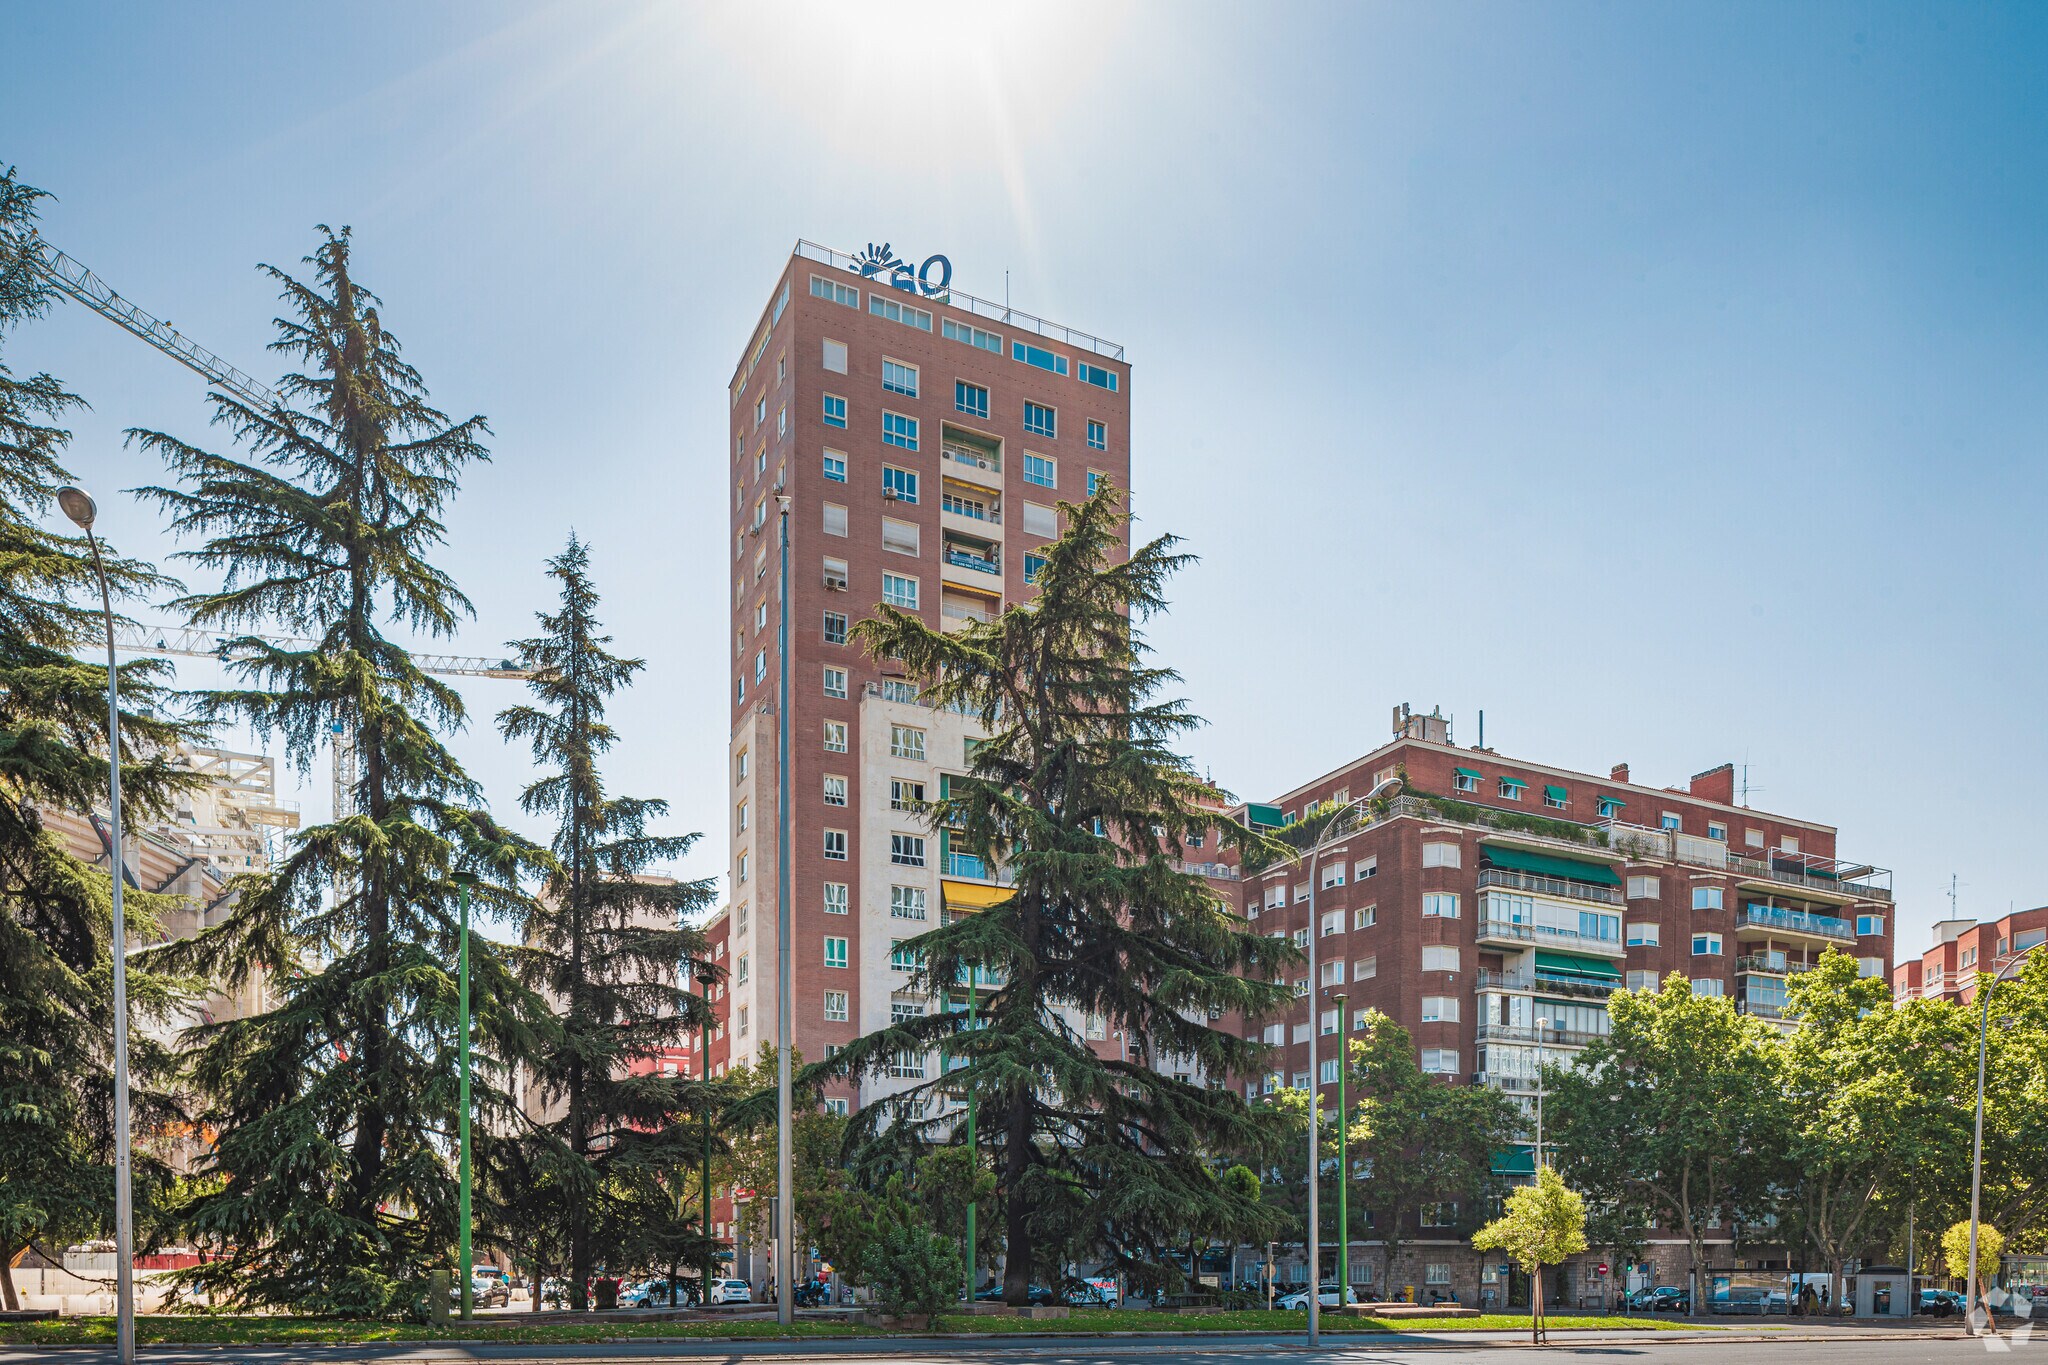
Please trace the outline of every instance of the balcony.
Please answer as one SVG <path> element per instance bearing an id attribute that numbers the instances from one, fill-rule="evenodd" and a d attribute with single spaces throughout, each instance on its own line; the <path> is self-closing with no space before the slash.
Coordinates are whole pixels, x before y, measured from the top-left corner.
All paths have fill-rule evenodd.
<path id="1" fill-rule="evenodd" d="M 1000 491 L 1003 486 L 1000 454 L 947 440 L 941 447 L 942 470 L 946 477 L 957 478 L 983 488 Z"/>
<path id="2" fill-rule="evenodd" d="M 1626 957 L 1626 950 L 1618 936 L 1613 939 L 1596 938 L 1576 931 L 1544 925 L 1482 917 L 1477 924 L 1477 941 L 1482 945 L 1491 943 L 1512 946 L 1540 946 L 1617 958 Z"/>
<path id="3" fill-rule="evenodd" d="M 1856 941 L 1855 925 L 1840 918 L 1780 907 L 1749 903 L 1742 907 L 1737 920 L 1738 938 L 1787 937 L 1840 945 L 1854 945 Z"/>
<path id="4" fill-rule="evenodd" d="M 1481 887 L 1493 886 L 1564 898 L 1618 906 L 1624 903 L 1621 889 L 1547 876 L 1497 868 L 1482 868 L 1478 873 L 1477 884 Z"/>
<path id="5" fill-rule="evenodd" d="M 1520 1043 L 1534 1046 L 1538 1041 L 1538 1029 L 1527 1026 L 1482 1023 L 1477 1026 L 1476 1039 L 1483 1042 Z M 1541 1044 L 1546 1048 L 1556 1047 L 1565 1048 L 1586 1046 L 1607 1035 L 1578 1030 L 1546 1029 L 1542 1032 Z"/>
<path id="6" fill-rule="evenodd" d="M 1496 971 L 1482 968 L 1477 971 L 1477 988 L 1489 989 L 1527 991 L 1602 999 L 1624 988 L 1620 980 L 1609 982 L 1561 975 L 1541 970 L 1532 973 L 1522 972 Z"/>
<path id="7" fill-rule="evenodd" d="M 1220 880 L 1236 881 L 1241 880 L 1241 870 L 1233 865 L 1216 862 L 1171 861 L 1170 865 L 1177 872 Z"/>
<path id="8" fill-rule="evenodd" d="M 1610 820 L 1601 826 L 1609 847 L 1638 859 L 1670 861 L 1727 871 L 1747 879 L 1790 888 L 1849 903 L 1860 901 L 1891 902 L 1890 870 L 1817 855 L 1771 850 L 1762 858 L 1739 855 L 1724 842 Z"/>
<path id="9" fill-rule="evenodd" d="M 1795 975 L 1812 970 L 1818 963 L 1797 961 L 1782 953 L 1762 953 L 1744 955 L 1736 959 L 1735 968 L 1737 973 L 1779 976 Z"/>
<path id="10" fill-rule="evenodd" d="M 949 543 L 945 550 L 945 562 L 949 565 L 991 575 L 1001 575 L 1001 566 L 997 559 L 984 554 L 977 554 L 967 550 L 955 548 Z"/>
<path id="11" fill-rule="evenodd" d="M 1773 1020 L 1778 1020 L 1784 1017 L 1785 1010 L 1782 1004 L 1774 1001 L 1743 998 L 1736 1001 L 1737 1013 Z"/>
<path id="12" fill-rule="evenodd" d="M 944 515 L 988 526 L 1000 526 L 1002 521 L 999 503 L 991 503 L 974 496 L 945 491 L 941 495 L 941 510 Z"/>

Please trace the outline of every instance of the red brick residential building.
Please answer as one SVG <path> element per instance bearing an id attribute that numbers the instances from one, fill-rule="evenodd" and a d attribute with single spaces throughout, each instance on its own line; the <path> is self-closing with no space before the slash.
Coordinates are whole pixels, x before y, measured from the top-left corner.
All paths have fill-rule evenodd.
<path id="1" fill-rule="evenodd" d="M 1944 997 L 1964 1004 L 1974 1000 L 1980 973 L 1995 974 L 2017 955 L 2048 940 L 2048 906 L 2009 914 L 1999 919 L 1981 922 L 1959 919 L 1938 922 L 1934 927 L 1935 943 L 1917 959 L 1900 963 L 1891 974 L 1895 1000 Z"/>

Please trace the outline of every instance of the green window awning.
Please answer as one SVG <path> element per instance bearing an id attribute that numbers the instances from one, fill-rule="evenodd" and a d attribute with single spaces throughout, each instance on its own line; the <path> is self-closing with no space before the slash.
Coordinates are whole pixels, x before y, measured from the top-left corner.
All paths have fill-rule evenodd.
<path id="1" fill-rule="evenodd" d="M 1505 776 L 1500 779 L 1503 786 L 1512 786 L 1518 788 L 1526 788 L 1529 784 L 1521 779 Z"/>
<path id="2" fill-rule="evenodd" d="M 1604 980 L 1619 980 L 1622 975 L 1621 968 L 1607 960 L 1539 950 L 1535 954 L 1535 965 L 1538 970 L 1560 975 L 1569 975 L 1600 978 Z"/>
<path id="3" fill-rule="evenodd" d="M 1610 866 L 1488 843 L 1484 848 L 1485 856 L 1495 867 L 1599 885 L 1620 886 L 1620 878 Z"/>
<path id="4" fill-rule="evenodd" d="M 1623 808 L 1627 803 L 1621 799 L 1603 796 L 1599 798 L 1599 804 L 1603 811 Z"/>
<path id="5" fill-rule="evenodd" d="M 1476 781 L 1480 779 L 1482 775 L 1477 770 L 1461 767 L 1456 767 L 1453 772 L 1458 776 L 1467 778 Z"/>
<path id="6" fill-rule="evenodd" d="M 1282 827 L 1284 822 L 1281 809 L 1273 805 L 1252 804 L 1247 807 L 1246 823 L 1254 829 L 1276 829 Z"/>
<path id="7" fill-rule="evenodd" d="M 1568 800 L 1568 792 L 1563 786 L 1545 785 L 1544 790 L 1545 796 L 1552 801 L 1562 803 Z"/>
<path id="8" fill-rule="evenodd" d="M 1533 1176 L 1535 1172 L 1534 1153 L 1533 1147 L 1519 1146 L 1504 1152 L 1494 1153 L 1490 1164 L 1492 1174 L 1506 1176 Z"/>

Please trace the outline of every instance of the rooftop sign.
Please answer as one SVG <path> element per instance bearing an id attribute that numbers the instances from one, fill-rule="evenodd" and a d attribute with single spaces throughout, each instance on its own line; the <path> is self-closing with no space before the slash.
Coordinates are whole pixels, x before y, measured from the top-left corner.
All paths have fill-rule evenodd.
<path id="1" fill-rule="evenodd" d="M 950 260 L 944 255 L 929 256 L 914 271 L 910 262 L 896 255 L 890 243 L 885 242 L 878 247 L 870 241 L 864 251 L 854 256 L 849 267 L 864 278 L 884 280 L 890 287 L 941 299 L 947 294 L 951 276 Z"/>

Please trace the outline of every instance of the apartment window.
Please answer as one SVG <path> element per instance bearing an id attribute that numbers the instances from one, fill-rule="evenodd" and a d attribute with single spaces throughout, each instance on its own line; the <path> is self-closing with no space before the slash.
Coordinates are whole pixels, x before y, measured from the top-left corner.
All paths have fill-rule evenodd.
<path id="1" fill-rule="evenodd" d="M 844 505 L 828 502 L 821 503 L 822 529 L 824 534 L 841 537 L 848 536 L 848 510 Z M 839 565 L 836 575 L 842 579 L 846 578 L 844 561 L 834 561 Z"/>
<path id="2" fill-rule="evenodd" d="M 846 644 L 848 636 L 847 616 L 843 613 L 828 611 L 823 613 L 823 641 L 828 644 Z"/>
<path id="3" fill-rule="evenodd" d="M 1625 802 L 1611 797 L 1598 797 L 1596 804 L 1599 817 L 1605 819 L 1614 819 L 1619 817 Z"/>
<path id="4" fill-rule="evenodd" d="M 924 800 L 924 782 L 893 777 L 890 784 L 891 792 L 891 808 L 900 811 L 915 810 Z"/>
<path id="5" fill-rule="evenodd" d="M 765 395 L 757 399 L 753 420 L 754 425 L 757 429 L 765 421 L 766 415 L 767 401 Z"/>
<path id="6" fill-rule="evenodd" d="M 1024 531 L 1029 535 L 1051 537 L 1058 535 L 1057 513 L 1054 508 L 1026 501 L 1024 505 L 1022 523 Z"/>
<path id="7" fill-rule="evenodd" d="M 1456 972 L 1460 970 L 1460 949 L 1454 945 L 1425 945 L 1422 950 L 1422 971 Z"/>
<path id="8" fill-rule="evenodd" d="M 1633 947 L 1658 946 L 1660 942 L 1660 925 L 1656 923 L 1631 923 L 1626 926 L 1625 939 L 1626 946 Z"/>
<path id="9" fill-rule="evenodd" d="M 1001 339 L 998 335 L 948 319 L 943 322 L 942 336 L 996 354 L 1001 354 L 1002 346 Z"/>
<path id="10" fill-rule="evenodd" d="M 919 369 L 915 366 L 884 359 L 882 371 L 882 385 L 885 390 L 906 396 L 917 397 L 919 389 Z"/>
<path id="11" fill-rule="evenodd" d="M 1310 932 L 1307 928 L 1293 930 L 1292 939 L 1296 948 L 1305 948 L 1308 944 Z"/>
<path id="12" fill-rule="evenodd" d="M 896 865 L 921 867 L 926 865 L 925 839 L 921 836 L 908 834 L 892 833 L 890 838 L 891 848 L 891 862 Z"/>
<path id="13" fill-rule="evenodd" d="M 1546 785 L 1544 789 L 1544 803 L 1546 807 L 1561 810 L 1567 808 L 1569 799 L 1567 789 L 1562 787 Z"/>
<path id="14" fill-rule="evenodd" d="M 1294 884 L 1292 899 L 1294 903 L 1302 903 L 1308 901 L 1310 894 L 1310 884 L 1306 882 Z"/>
<path id="15" fill-rule="evenodd" d="M 1424 996 L 1422 1002 L 1421 1022 L 1456 1022 L 1459 1018 L 1459 1000 L 1455 997 L 1436 997 Z"/>
<path id="16" fill-rule="evenodd" d="M 1881 977 L 1884 973 L 1884 959 L 1876 957 L 1859 957 L 1858 962 L 1858 977 Z"/>
<path id="17" fill-rule="evenodd" d="M 1341 933 L 1343 929 L 1343 911 L 1324 912 L 1321 918 L 1321 934 L 1326 937 Z"/>
<path id="18" fill-rule="evenodd" d="M 1664 831 L 1676 832 L 1680 831 L 1682 827 L 1681 817 L 1678 813 L 1666 811 L 1660 814 L 1660 826 Z"/>
<path id="19" fill-rule="evenodd" d="M 1516 801 L 1521 800 L 1521 794 L 1528 784 L 1518 779 L 1503 777 L 1498 782 L 1498 796 L 1502 799 Z"/>
<path id="20" fill-rule="evenodd" d="M 1023 405 L 1023 425 L 1027 432 L 1056 439 L 1056 410 L 1049 406 L 1027 401 Z"/>
<path id="21" fill-rule="evenodd" d="M 750 812 L 749 803 L 741 800 L 736 809 L 736 821 L 737 831 L 744 832 L 749 828 L 749 816 Z"/>
<path id="22" fill-rule="evenodd" d="M 1460 1072 L 1458 1049 L 1424 1048 L 1420 1052 L 1421 1070 L 1426 1073 L 1444 1075 L 1454 1075 Z"/>
<path id="23" fill-rule="evenodd" d="M 1319 1083 L 1324 1084 L 1335 1084 L 1338 1079 L 1338 1064 L 1337 1059 L 1324 1059 L 1319 1062 Z M 1327 1033 L 1335 1030 L 1326 1030 Z"/>
<path id="24" fill-rule="evenodd" d="M 1027 552 L 1024 556 L 1024 580 L 1028 585 L 1037 583 L 1047 564 L 1047 558 L 1043 555 Z"/>
<path id="25" fill-rule="evenodd" d="M 1083 361 L 1077 361 L 1077 377 L 1084 382 L 1115 393 L 1118 388 L 1118 376 L 1114 371 Z"/>
<path id="26" fill-rule="evenodd" d="M 847 482 L 846 460 L 843 453 L 828 450 L 823 453 L 822 468 L 824 478 L 829 481 L 843 483 Z"/>
<path id="27" fill-rule="evenodd" d="M 823 724 L 824 747 L 827 752 L 843 753 L 848 751 L 848 722 L 827 720 Z"/>
<path id="28" fill-rule="evenodd" d="M 1089 419 L 1087 423 L 1087 443 L 1090 449 L 1107 450 L 1106 423 Z M 1091 487 L 1091 494 L 1095 490 Z"/>
<path id="29" fill-rule="evenodd" d="M 901 609 L 914 611 L 918 609 L 919 581 L 916 577 L 884 573 L 882 598 L 884 603 Z"/>
<path id="30" fill-rule="evenodd" d="M 810 276 L 810 293 L 815 297 L 819 297 L 845 306 L 858 307 L 859 293 L 857 288 L 815 274 Z"/>
<path id="31" fill-rule="evenodd" d="M 917 728 L 892 724 L 890 728 L 890 753 L 892 757 L 924 761 L 926 756 L 925 732 Z"/>
<path id="32" fill-rule="evenodd" d="M 822 416 L 825 425 L 840 429 L 847 428 L 847 406 L 845 397 L 829 394 L 825 394 L 822 400 Z"/>
<path id="33" fill-rule="evenodd" d="M 1698 933 L 1692 937 L 1692 953 L 1697 956 L 1704 955 L 1722 955 L 1723 947 L 1723 939 L 1721 935 L 1713 933 Z"/>
<path id="34" fill-rule="evenodd" d="M 1630 970 L 1625 973 L 1625 988 L 1632 991 L 1656 991 L 1659 986 L 1658 974 L 1653 970 Z"/>
<path id="35" fill-rule="evenodd" d="M 1459 914 L 1459 896 L 1454 893 L 1425 893 L 1422 899 L 1422 913 L 1424 917 L 1457 918 Z"/>
<path id="36" fill-rule="evenodd" d="M 1357 908 L 1354 913 L 1353 929 L 1362 929 L 1372 927 L 1376 924 L 1376 904 Z"/>
<path id="37" fill-rule="evenodd" d="M 787 410 L 786 405 L 778 408 L 777 419 L 777 437 L 787 436 L 788 425 Z"/>
<path id="38" fill-rule="evenodd" d="M 914 451 L 919 449 L 918 420 L 903 414 L 885 411 L 883 415 L 883 443 Z"/>
<path id="39" fill-rule="evenodd" d="M 749 1030 L 749 1008 L 745 1006 L 739 1006 L 736 1012 L 736 1030 L 739 1036 L 745 1037 Z"/>
<path id="40" fill-rule="evenodd" d="M 749 955 L 744 953 L 737 956 L 735 968 L 735 984 L 745 985 L 749 979 Z"/>
<path id="41" fill-rule="evenodd" d="M 735 698 L 736 702 L 744 702 L 745 692 L 745 676 L 735 677 Z"/>
<path id="42" fill-rule="evenodd" d="M 824 963 L 826 967 L 845 969 L 848 965 L 848 939 L 844 937 L 829 937 L 824 938 Z"/>
<path id="43" fill-rule="evenodd" d="M 1717 978 L 1691 978 L 1692 993 L 1695 997 L 1722 998 L 1726 995 L 1725 983 Z"/>
<path id="44" fill-rule="evenodd" d="M 763 681 L 765 677 L 765 650 L 757 652 L 754 669 L 754 679 L 757 684 Z"/>
<path id="45" fill-rule="evenodd" d="M 1437 867 L 1445 867 L 1456 868 L 1461 866 L 1461 846 L 1455 843 L 1427 842 L 1422 845 L 1422 866 L 1426 868 Z"/>
<path id="46" fill-rule="evenodd" d="M 1107 475 L 1095 470 L 1090 470 L 1087 475 L 1087 494 L 1091 497 L 1095 496 L 1101 485 L 1107 480 Z"/>
<path id="47" fill-rule="evenodd" d="M 899 322 L 926 332 L 932 331 L 933 314 L 888 297 L 878 291 L 871 291 L 869 297 L 869 310 L 871 314 Z"/>
<path id="48" fill-rule="evenodd" d="M 989 414 L 989 393 L 985 387 L 969 383 L 963 380 L 956 380 L 955 407 L 959 412 L 985 420 Z"/>
<path id="49" fill-rule="evenodd" d="M 918 490 L 918 475 L 913 471 L 885 465 L 881 473 L 885 499 L 892 497 L 898 501 L 915 504 L 919 501 Z"/>
<path id="50" fill-rule="evenodd" d="M 1863 914 L 1856 917 L 1856 931 L 1858 936 L 1881 936 L 1885 931 L 1884 915 L 1874 914 Z"/>
<path id="51" fill-rule="evenodd" d="M 825 830 L 823 834 L 823 856 L 828 860 L 845 861 L 848 857 L 848 849 L 847 832 L 843 830 Z"/>
<path id="52" fill-rule="evenodd" d="M 1293 1073 L 1292 1079 L 1292 1088 L 1296 1090 L 1306 1090 L 1308 1086 L 1310 1073 L 1304 1071 Z"/>
<path id="53" fill-rule="evenodd" d="M 1626 879 L 1626 899 L 1658 899 L 1660 895 L 1660 879 L 1655 876 L 1631 876 Z"/>
<path id="54" fill-rule="evenodd" d="M 916 970 L 921 964 L 921 955 L 915 951 L 904 947 L 902 940 L 891 940 L 890 964 L 893 969 L 906 972 Z"/>
<path id="55" fill-rule="evenodd" d="M 1431 1286 L 1446 1286 L 1451 1284 L 1451 1268 L 1449 1263 L 1426 1263 L 1425 1272 L 1425 1284 Z M 1455 1218 L 1455 1210 L 1453 1210 L 1453 1221 Z"/>
<path id="56" fill-rule="evenodd" d="M 750 770 L 750 757 L 749 750 L 742 748 L 735 757 L 735 782 L 746 780 Z"/>
<path id="57" fill-rule="evenodd" d="M 1695 911 L 1708 910 L 1720 910 L 1724 908 L 1724 888 L 1717 886 L 1695 886 L 1692 892 L 1692 907 Z"/>
<path id="58" fill-rule="evenodd" d="M 1025 482 L 1048 488 L 1057 487 L 1057 464 L 1055 459 L 1025 451 L 1023 458 L 1023 477 Z M 1027 521 L 1026 530 L 1031 529 Z"/>
<path id="59" fill-rule="evenodd" d="M 823 886 L 823 913 L 845 915 L 849 909 L 849 887 L 847 883 L 825 882 Z"/>
<path id="60" fill-rule="evenodd" d="M 1748 829 L 1745 832 L 1745 847 L 1760 849 L 1765 847 L 1765 838 L 1762 830 Z"/>
<path id="61" fill-rule="evenodd" d="M 845 807 L 847 803 L 848 781 L 846 777 L 828 775 L 823 778 L 823 803 L 829 806 Z"/>
<path id="62" fill-rule="evenodd" d="M 750 869 L 750 855 L 748 851 L 743 850 L 738 854 L 736 873 L 738 881 L 743 885 L 748 881 Z"/>
<path id="63" fill-rule="evenodd" d="M 892 1025 L 923 1017 L 926 1012 L 923 1001 L 915 995 L 900 992 L 892 994 L 891 1003 L 891 1021 Z"/>
<path id="64" fill-rule="evenodd" d="M 1375 876 L 1377 871 L 1377 857 L 1373 856 L 1354 862 L 1353 867 L 1353 879 L 1356 883 Z"/>
<path id="65" fill-rule="evenodd" d="M 892 552 L 914 556 L 919 555 L 921 546 L 920 529 L 917 524 L 884 517 L 882 525 L 882 545 L 884 549 Z"/>
<path id="66" fill-rule="evenodd" d="M 1324 866 L 1321 870 L 1319 885 L 1322 890 L 1345 885 L 1345 870 L 1342 861 Z"/>
<path id="67" fill-rule="evenodd" d="M 891 888 L 891 914 L 893 918 L 921 921 L 927 918 L 927 891 L 922 887 L 896 885 Z"/>
<path id="68" fill-rule="evenodd" d="M 1707 834 L 1710 839 L 1726 843 L 1728 836 L 1728 828 L 1725 822 L 1715 821 L 1709 821 L 1707 825 Z"/>
<path id="69" fill-rule="evenodd" d="M 1321 984 L 1325 986 L 1340 985 L 1344 983 L 1345 975 L 1345 963 L 1341 960 L 1322 962 L 1318 968 Z M 1335 1032 L 1334 1013 L 1331 1025 L 1325 1032 Z"/>
<path id="70" fill-rule="evenodd" d="M 1068 374 L 1068 361 L 1066 357 L 1018 340 L 1012 340 L 1012 360 L 1032 365 L 1064 377 Z"/>
<path id="71" fill-rule="evenodd" d="M 1780 837 L 1780 850 L 1786 853 L 1798 853 L 1800 849 L 1799 839 L 1790 835 Z"/>
<path id="72" fill-rule="evenodd" d="M 847 1022 L 849 1018 L 849 999 L 847 991 L 825 991 L 824 996 L 824 1021 L 829 1022 Z"/>
<path id="73" fill-rule="evenodd" d="M 825 371 L 844 375 L 848 372 L 848 352 L 846 343 L 825 338 L 822 342 L 822 366 Z"/>
<path id="74" fill-rule="evenodd" d="M 824 695 L 829 698 L 844 699 L 848 697 L 848 676 L 846 668 L 827 666 L 823 670 L 823 687 Z"/>
<path id="75" fill-rule="evenodd" d="M 1357 960 L 1353 963 L 1352 980 L 1356 982 L 1372 979 L 1376 977 L 1376 954 Z"/>
<path id="76" fill-rule="evenodd" d="M 1455 792 L 1468 793 L 1475 793 L 1479 790 L 1480 774 L 1475 771 L 1459 768 L 1454 770 L 1453 784 Z"/>

